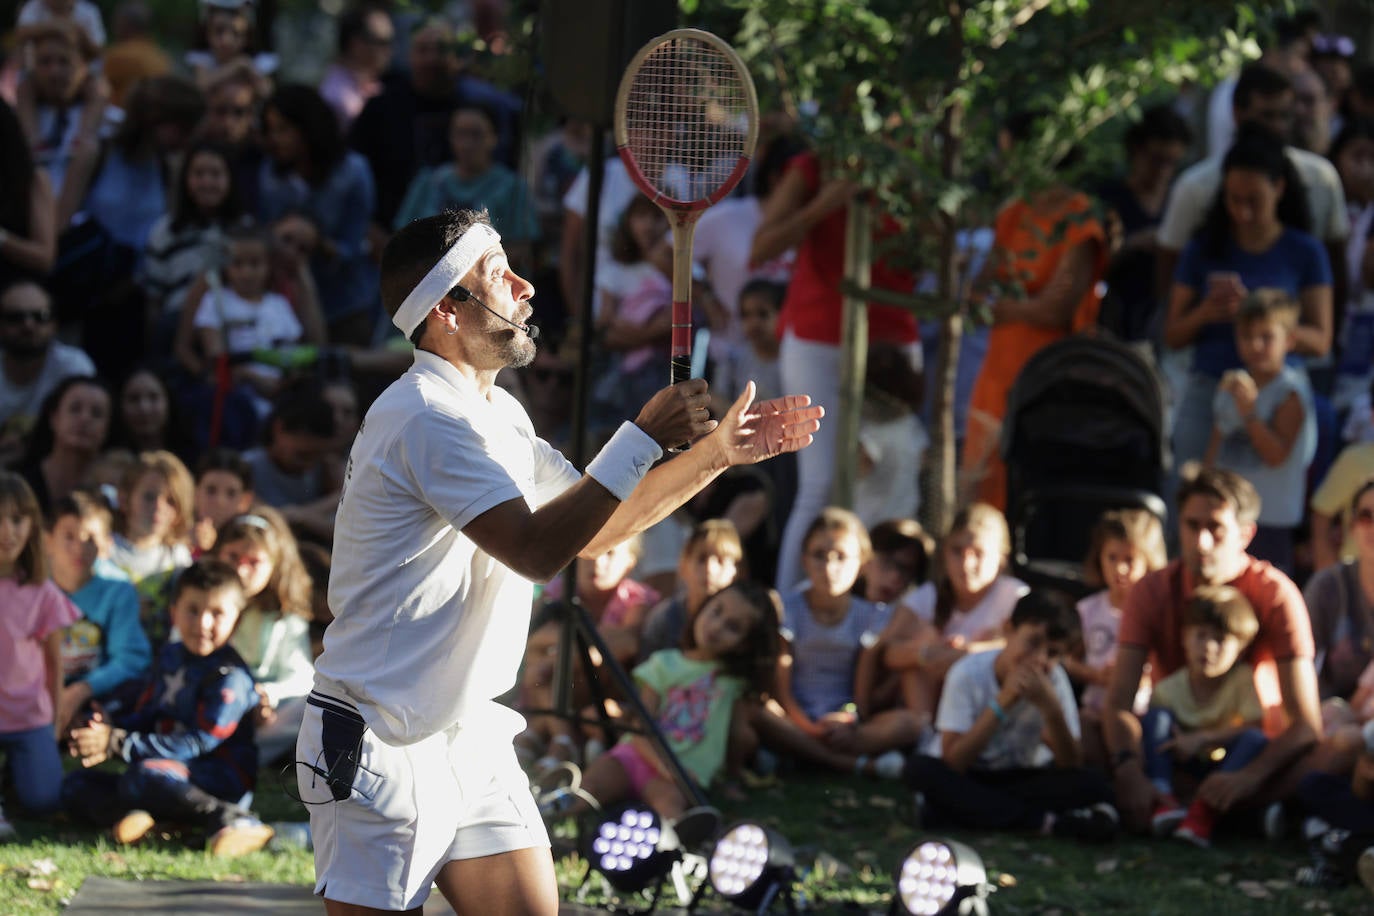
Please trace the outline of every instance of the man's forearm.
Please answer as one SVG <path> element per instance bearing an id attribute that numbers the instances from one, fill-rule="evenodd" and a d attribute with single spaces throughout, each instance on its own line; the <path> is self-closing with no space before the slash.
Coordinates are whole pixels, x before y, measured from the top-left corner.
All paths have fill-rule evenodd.
<path id="1" fill-rule="evenodd" d="M 1114 756 L 1125 751 L 1139 754 L 1141 747 L 1141 729 L 1139 720 L 1130 710 L 1112 709 L 1109 704 L 1104 710 L 1102 719 L 1104 739 L 1108 750 Z"/>
<path id="2" fill-rule="evenodd" d="M 619 505 L 599 531 L 578 555 L 585 557 L 594 557 L 664 519 L 722 473 L 728 465 L 712 437 L 707 436 L 686 451 L 650 470 L 628 499 Z"/>
<path id="3" fill-rule="evenodd" d="M 1316 745 L 1320 735 L 1307 722 L 1299 720 L 1293 722 L 1281 733 L 1269 741 L 1264 751 L 1243 769 L 1252 774 L 1261 782 L 1269 779 Z"/>

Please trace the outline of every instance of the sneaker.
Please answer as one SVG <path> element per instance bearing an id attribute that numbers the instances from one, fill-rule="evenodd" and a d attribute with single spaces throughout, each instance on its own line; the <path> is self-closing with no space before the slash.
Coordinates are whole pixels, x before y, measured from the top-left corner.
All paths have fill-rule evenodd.
<path id="1" fill-rule="evenodd" d="M 210 853 L 218 857 L 236 857 L 263 849 L 275 835 L 273 828 L 250 816 L 239 817 L 218 831 L 210 838 L 208 846 Z"/>
<path id="2" fill-rule="evenodd" d="M 2 808 L 0 808 L 0 842 L 8 842 L 17 839 L 17 833 L 14 827 L 5 816 Z"/>
<path id="3" fill-rule="evenodd" d="M 1330 824 L 1320 818 L 1313 816 L 1309 816 L 1302 821 L 1301 832 L 1303 840 L 1309 844 L 1317 843 L 1323 836 L 1331 830 Z"/>
<path id="4" fill-rule="evenodd" d="M 275 834 L 267 846 L 271 851 L 294 848 L 308 850 L 313 850 L 313 841 L 310 823 L 306 822 L 275 822 L 269 825 Z"/>
<path id="5" fill-rule="evenodd" d="M 1315 859 L 1312 865 L 1299 867 L 1295 875 L 1295 882 L 1298 887 L 1321 889 L 1337 889 L 1345 886 L 1348 882 L 1338 869 L 1327 860 L 1319 857 Z"/>
<path id="6" fill-rule="evenodd" d="M 1343 829 L 1328 829 L 1312 840 L 1311 845 L 1312 849 L 1315 854 L 1332 857 L 1336 857 L 1340 855 L 1351 832 Z"/>
<path id="7" fill-rule="evenodd" d="M 1115 837 L 1119 827 L 1119 815 L 1113 806 L 1103 801 L 1092 806 L 1056 813 L 1050 832 L 1055 836 L 1071 838 L 1090 843 L 1101 843 L 1109 841 Z"/>
<path id="8" fill-rule="evenodd" d="M 1374 892 L 1374 847 L 1364 849 L 1356 861 L 1356 872 L 1360 881 L 1368 891 Z"/>
<path id="9" fill-rule="evenodd" d="M 1173 835 L 1200 848 L 1210 848 L 1216 813 L 1210 806 L 1200 801 L 1194 801 L 1187 811 L 1185 817 Z"/>
<path id="10" fill-rule="evenodd" d="M 136 843 L 143 839 L 155 826 L 155 821 L 152 815 L 144 810 L 134 810 L 129 812 L 117 821 L 112 830 L 114 841 L 124 846 Z"/>
<path id="11" fill-rule="evenodd" d="M 895 749 L 882 754 L 873 760 L 873 773 L 881 779 L 890 780 L 898 780 L 902 778 L 904 773 L 907 759 L 905 754 Z"/>
<path id="12" fill-rule="evenodd" d="M 1151 826 L 1153 835 L 1157 837 L 1163 837 L 1172 835 L 1183 821 L 1186 815 L 1186 810 L 1174 796 L 1166 795 L 1158 801 L 1151 817 Z"/>

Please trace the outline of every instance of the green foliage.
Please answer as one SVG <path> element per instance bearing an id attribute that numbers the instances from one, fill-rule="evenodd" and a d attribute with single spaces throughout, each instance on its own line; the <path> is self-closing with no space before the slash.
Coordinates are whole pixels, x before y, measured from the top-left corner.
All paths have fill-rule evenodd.
<path id="1" fill-rule="evenodd" d="M 1207 87 L 1257 53 L 1256 32 L 1287 4 L 1279 0 L 1160 0 L 1151 4 L 1093 0 L 718 0 L 743 14 L 734 40 L 758 82 L 763 106 L 798 112 L 832 169 L 860 181 L 907 230 L 906 259 L 929 265 L 937 233 L 931 219 L 938 213 L 953 217 L 956 225 L 984 224 L 1005 196 L 1059 180 L 1055 167 L 1073 148 L 1083 152 L 1081 169 L 1101 173 L 1104 163 L 1120 161 L 1117 137 L 1123 118 L 1187 85 Z M 1030 138 L 1007 157 L 998 150 L 998 130 L 1007 114 L 1033 111 L 1037 116 Z M 955 176 L 948 176 L 942 154 L 950 138 L 959 143 Z M 942 133 L 942 122 L 953 105 L 963 114 L 952 139 Z"/>

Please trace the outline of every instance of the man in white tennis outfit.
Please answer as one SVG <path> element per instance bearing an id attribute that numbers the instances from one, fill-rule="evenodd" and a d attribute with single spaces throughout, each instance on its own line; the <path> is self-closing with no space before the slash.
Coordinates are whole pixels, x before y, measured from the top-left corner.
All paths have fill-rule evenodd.
<path id="1" fill-rule="evenodd" d="M 411 223 L 395 235 L 382 254 L 381 296 L 392 321 L 416 344 L 414 365 L 371 406 L 352 448 L 336 526 L 329 599 L 333 614 L 297 747 L 299 787 L 310 812 L 319 893 L 331 915 L 419 911 L 434 883 L 459 914 L 555 914 L 558 904 L 549 839 L 511 745 L 524 719 L 492 700 L 513 686 L 527 635 L 534 581 L 548 581 L 577 556 L 590 558 L 665 517 L 730 465 L 756 462 L 809 445 L 822 411 L 800 395 L 752 405 L 753 382 L 719 422 L 709 419 L 707 384 L 695 379 L 657 392 L 632 423 L 625 422 L 582 474 L 536 434 L 522 406 L 493 382 L 500 369 L 528 365 L 536 347 L 526 324 L 534 287 L 513 272 L 484 212 L 451 211 Z M 690 441 L 693 448 L 655 467 L 664 447 Z"/>

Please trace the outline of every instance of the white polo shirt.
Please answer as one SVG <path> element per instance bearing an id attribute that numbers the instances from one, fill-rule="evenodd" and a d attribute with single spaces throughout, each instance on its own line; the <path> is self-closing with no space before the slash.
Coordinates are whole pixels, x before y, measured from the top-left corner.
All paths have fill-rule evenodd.
<path id="1" fill-rule="evenodd" d="M 343 689 L 379 738 L 405 745 L 456 726 L 486 725 L 515 733 L 521 726 L 520 718 L 490 701 L 513 686 L 525 645 L 533 595 L 533 584 L 485 553 L 460 532 L 470 521 L 498 504 L 522 496 L 533 510 L 569 488 L 582 474 L 536 433 L 522 406 L 498 386 L 486 398 L 446 360 L 418 349 L 411 369 L 385 390 L 371 407 L 353 445 L 337 519 L 328 600 L 336 618 L 328 628 L 316 667 L 320 690 Z"/>
<path id="2" fill-rule="evenodd" d="M 1171 189 L 1157 234 L 1158 246 L 1180 252 L 1204 223 L 1208 212 L 1214 204 L 1222 181 L 1223 154 L 1195 163 L 1179 175 Z M 1284 149 L 1305 189 L 1311 222 L 1310 233 L 1325 243 L 1344 241 L 1349 235 L 1350 227 L 1343 187 L 1335 167 L 1326 159 L 1308 151 L 1290 146 Z"/>

